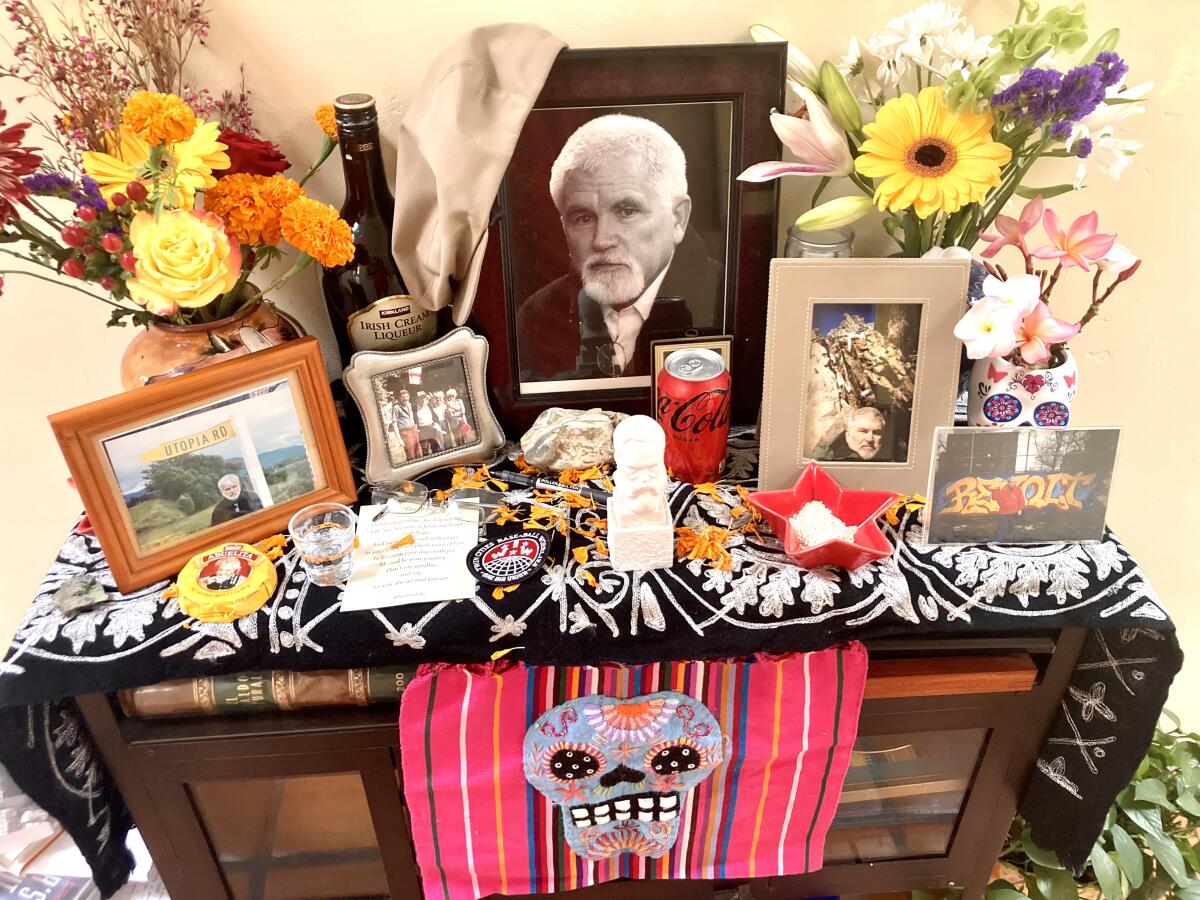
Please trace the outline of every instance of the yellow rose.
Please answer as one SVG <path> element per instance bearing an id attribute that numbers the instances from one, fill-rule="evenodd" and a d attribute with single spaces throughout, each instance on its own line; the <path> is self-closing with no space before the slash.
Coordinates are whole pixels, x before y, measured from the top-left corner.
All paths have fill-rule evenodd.
<path id="1" fill-rule="evenodd" d="M 126 283 L 133 300 L 155 315 L 171 315 L 179 308 L 194 308 L 204 306 L 233 287 L 238 277 L 242 259 L 239 247 L 226 233 L 220 219 L 213 214 L 190 210 L 166 210 L 156 220 L 152 213 L 144 210 L 133 217 L 129 232 L 136 263 L 134 277 Z"/>

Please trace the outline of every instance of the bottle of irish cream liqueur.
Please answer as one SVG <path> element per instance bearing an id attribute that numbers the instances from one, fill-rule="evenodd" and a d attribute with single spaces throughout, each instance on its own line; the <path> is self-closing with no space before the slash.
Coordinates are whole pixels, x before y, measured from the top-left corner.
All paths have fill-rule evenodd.
<path id="1" fill-rule="evenodd" d="M 323 269 L 321 284 L 344 365 L 353 353 L 363 350 L 398 350 L 416 347 L 435 338 L 436 314 L 413 304 L 393 258 L 391 245 L 394 199 L 387 185 L 381 153 L 376 108 L 372 96 L 355 92 L 337 97 L 334 107 L 347 194 L 341 214 L 351 227 L 355 249 L 354 258 L 347 265 Z"/>

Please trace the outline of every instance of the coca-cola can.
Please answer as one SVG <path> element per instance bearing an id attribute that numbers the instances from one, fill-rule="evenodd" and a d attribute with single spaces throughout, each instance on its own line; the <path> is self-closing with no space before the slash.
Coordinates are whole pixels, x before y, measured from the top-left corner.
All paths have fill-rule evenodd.
<path id="1" fill-rule="evenodd" d="M 730 420 L 731 377 L 721 355 L 710 349 L 685 349 L 670 353 L 657 380 L 656 417 L 666 434 L 665 466 L 674 478 L 694 484 L 714 482 L 719 478 L 726 455 Z"/>

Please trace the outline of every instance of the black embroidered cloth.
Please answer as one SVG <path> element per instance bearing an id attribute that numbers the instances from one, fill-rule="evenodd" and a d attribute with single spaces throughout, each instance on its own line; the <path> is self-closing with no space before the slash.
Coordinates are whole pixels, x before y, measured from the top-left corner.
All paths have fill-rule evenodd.
<path id="1" fill-rule="evenodd" d="M 123 844 L 131 816 L 95 748 L 72 698 L 79 694 L 147 684 L 169 679 L 259 669 L 316 669 L 427 662 L 477 662 L 501 648 L 520 647 L 515 655 L 533 664 L 636 663 L 810 650 L 852 639 L 1085 627 L 1091 631 L 1058 717 L 1039 755 L 1035 774 L 1021 807 L 1037 842 L 1071 865 L 1085 861 L 1116 793 L 1127 784 L 1144 753 L 1182 655 L 1167 614 L 1140 568 L 1111 533 L 1097 545 L 920 547 L 920 522 L 911 514 L 884 529 L 897 548 L 894 556 L 852 572 L 798 569 L 772 536 L 733 535 L 731 570 L 719 570 L 700 560 L 646 573 L 614 573 L 603 559 L 576 560 L 577 534 L 552 532 L 549 567 L 497 602 L 486 585 L 474 600 L 352 613 L 339 612 L 339 589 L 310 586 L 292 553 L 280 560 L 278 594 L 258 612 L 227 625 L 197 623 L 161 597 L 166 582 L 121 596 L 95 539 L 75 533 L 68 539 L 22 622 L 0 672 L 0 759 L 23 790 L 66 825 L 92 865 L 97 884 L 108 895 L 124 882 L 132 864 Z M 672 485 L 671 504 L 678 525 L 729 525 L 740 502 L 733 485 L 753 483 L 757 459 L 752 440 L 731 439 L 728 480 L 714 495 L 696 494 L 690 485 Z M 54 605 L 53 592 L 65 579 L 85 572 L 98 578 L 112 597 L 103 607 L 64 620 Z M 574 509 L 572 520 L 583 528 L 597 513 Z M 530 492 L 510 491 L 510 504 L 528 503 Z"/>

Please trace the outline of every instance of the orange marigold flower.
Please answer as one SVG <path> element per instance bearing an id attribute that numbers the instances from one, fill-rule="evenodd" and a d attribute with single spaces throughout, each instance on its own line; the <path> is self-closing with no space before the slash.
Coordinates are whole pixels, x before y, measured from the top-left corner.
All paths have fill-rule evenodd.
<path id="1" fill-rule="evenodd" d="M 314 119 L 326 136 L 336 141 L 338 140 L 338 134 L 334 114 L 334 108 L 332 104 L 322 104 L 315 109 Z"/>
<path id="2" fill-rule="evenodd" d="M 309 198 L 302 197 L 288 204 L 283 210 L 281 218 L 282 233 L 288 242 L 327 268 L 347 264 L 354 256 L 354 246 L 350 227 L 341 217 L 334 207 Z"/>
<path id="3" fill-rule="evenodd" d="M 157 146 L 185 141 L 191 136 L 197 124 L 194 113 L 181 98 L 173 94 L 156 93 L 147 91 L 139 91 L 128 99 L 122 114 L 122 124 L 151 146 Z"/>
<path id="4" fill-rule="evenodd" d="M 205 192 L 205 208 L 221 217 L 228 233 L 233 234 L 240 244 L 276 246 L 282 237 L 281 218 L 283 209 L 295 200 L 304 196 L 304 191 L 296 181 L 281 174 L 269 176 L 238 173 L 223 178 Z"/>

